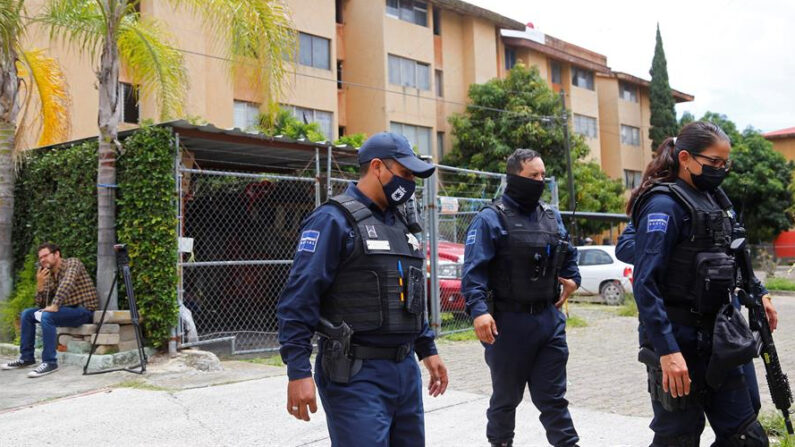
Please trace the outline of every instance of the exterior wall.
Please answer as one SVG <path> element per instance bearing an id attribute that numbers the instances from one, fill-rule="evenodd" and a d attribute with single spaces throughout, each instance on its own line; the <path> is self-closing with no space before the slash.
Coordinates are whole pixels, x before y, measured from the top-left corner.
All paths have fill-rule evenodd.
<path id="1" fill-rule="evenodd" d="M 382 89 L 387 89 L 387 55 L 385 49 L 385 36 L 384 29 L 387 18 L 385 12 L 385 2 L 352 0 L 347 2 L 344 9 L 346 58 L 344 64 L 343 80 L 354 84 L 369 85 L 377 87 L 373 89 L 354 87 L 350 85 L 343 85 L 347 108 L 346 113 L 347 119 L 346 132 L 350 134 L 355 133 L 363 133 L 371 135 L 385 130 L 388 125 L 386 117 L 386 93 Z"/>
<path id="2" fill-rule="evenodd" d="M 429 10 L 428 17 L 428 26 L 423 26 L 384 15 L 384 55 L 381 62 L 387 75 L 383 79 L 383 83 L 387 90 L 386 97 L 386 127 L 382 130 L 389 130 L 389 123 L 393 121 L 411 125 L 435 128 L 436 124 L 436 104 L 433 80 L 434 72 L 434 39 L 431 25 L 432 15 Z M 426 90 L 389 84 L 388 75 L 388 54 L 406 58 L 430 65 L 430 89 Z M 433 146 L 434 139 L 430 142 Z"/>
<path id="3" fill-rule="evenodd" d="M 782 138 L 770 140 L 773 144 L 773 149 L 778 152 L 782 154 L 787 160 L 791 161 L 795 161 L 795 137 L 789 137 L 787 138 Z"/>
<path id="4" fill-rule="evenodd" d="M 618 84 L 615 78 L 599 76 L 595 80 L 599 103 L 599 133 L 601 144 L 600 153 L 601 165 L 606 174 L 613 178 L 623 178 L 622 157 L 622 149 L 620 143 L 620 118 L 618 92 Z"/>
<path id="5" fill-rule="evenodd" d="M 599 99 L 596 90 L 589 90 L 571 85 L 571 79 L 570 70 L 566 70 L 568 77 L 564 82 L 571 86 L 566 90 L 570 99 L 570 108 L 573 114 L 585 115 L 597 119 L 597 134 L 596 138 L 584 138 L 591 150 L 585 160 L 594 161 L 600 164 L 601 154 L 601 147 L 599 139 L 599 130 L 601 123 L 599 112 Z M 595 74 L 594 87 L 596 89 L 596 76 Z"/>

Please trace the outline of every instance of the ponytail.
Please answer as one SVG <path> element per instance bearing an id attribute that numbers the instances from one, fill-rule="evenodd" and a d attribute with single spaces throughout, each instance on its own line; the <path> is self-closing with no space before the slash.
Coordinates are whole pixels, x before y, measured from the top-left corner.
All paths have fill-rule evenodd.
<path id="1" fill-rule="evenodd" d="M 634 204 L 638 197 L 652 187 L 655 183 L 668 182 L 674 182 L 678 175 L 678 154 L 675 137 L 669 137 L 657 148 L 656 155 L 646 168 L 640 185 L 633 190 L 627 205 L 626 211 L 628 215 L 631 215 Z"/>

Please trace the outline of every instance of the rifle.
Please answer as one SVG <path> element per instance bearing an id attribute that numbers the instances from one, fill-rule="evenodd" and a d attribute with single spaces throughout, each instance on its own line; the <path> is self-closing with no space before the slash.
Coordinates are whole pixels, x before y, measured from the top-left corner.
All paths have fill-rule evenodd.
<path id="1" fill-rule="evenodd" d="M 732 240 L 731 249 L 734 253 L 740 270 L 741 282 L 737 292 L 741 303 L 749 309 L 749 324 L 751 329 L 759 334 L 760 338 L 759 355 L 763 360 L 766 372 L 766 377 L 772 400 L 776 408 L 782 412 L 788 434 L 795 434 L 790 417 L 790 408 L 793 402 L 793 397 L 787 376 L 783 371 L 777 353 L 769 324 L 763 304 L 760 284 L 753 281 L 753 273 L 749 249 L 745 237 Z"/>

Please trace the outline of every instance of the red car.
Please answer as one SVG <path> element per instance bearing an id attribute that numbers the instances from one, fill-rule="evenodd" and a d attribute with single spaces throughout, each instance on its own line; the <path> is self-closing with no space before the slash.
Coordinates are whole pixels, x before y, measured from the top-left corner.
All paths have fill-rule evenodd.
<path id="1" fill-rule="evenodd" d="M 438 272 L 440 292 L 440 307 L 442 312 L 465 312 L 466 308 L 464 296 L 461 293 L 461 280 L 463 265 L 465 245 L 446 241 L 438 241 Z M 428 251 L 428 258 L 430 255 L 430 251 Z"/>

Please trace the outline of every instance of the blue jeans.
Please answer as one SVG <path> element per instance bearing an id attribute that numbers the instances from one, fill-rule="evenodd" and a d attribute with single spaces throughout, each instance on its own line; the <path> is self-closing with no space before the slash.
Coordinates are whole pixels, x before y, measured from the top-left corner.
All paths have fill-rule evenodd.
<path id="1" fill-rule="evenodd" d="M 58 312 L 43 312 L 41 319 L 43 342 L 42 362 L 50 364 L 57 364 L 57 357 L 56 353 L 57 341 L 56 327 L 61 326 L 75 327 L 92 322 L 93 312 L 81 306 L 76 307 L 60 307 Z M 38 322 L 33 314 L 41 309 L 35 307 L 26 309 L 21 314 L 21 330 L 20 359 L 24 361 L 34 361 L 35 326 Z"/>

